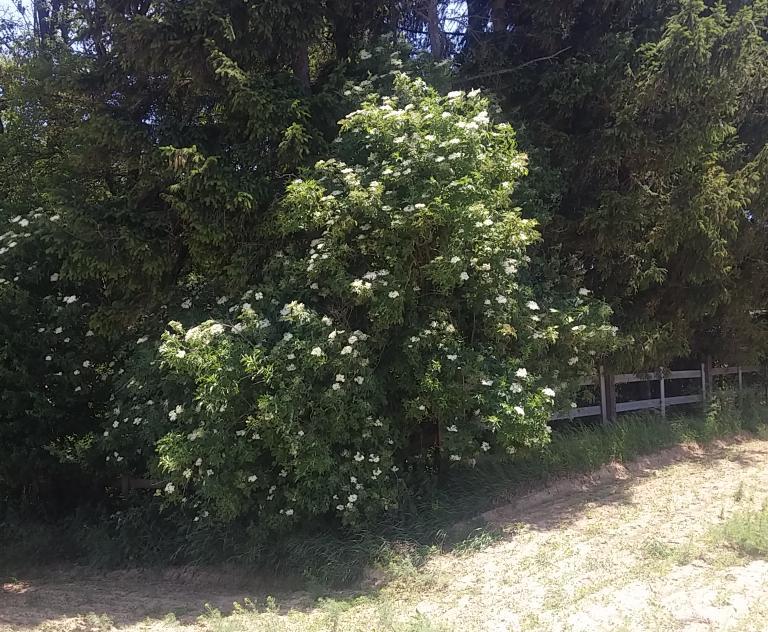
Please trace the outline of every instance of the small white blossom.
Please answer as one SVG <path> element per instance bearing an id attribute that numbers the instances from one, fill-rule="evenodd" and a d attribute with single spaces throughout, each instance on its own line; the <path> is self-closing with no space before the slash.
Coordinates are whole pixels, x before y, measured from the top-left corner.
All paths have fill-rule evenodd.
<path id="1" fill-rule="evenodd" d="M 531 311 L 539 310 L 539 305 L 534 301 L 529 301 L 525 304 Z"/>
<path id="2" fill-rule="evenodd" d="M 490 450 L 490 445 L 488 442 L 484 441 L 483 441 L 481 445 L 481 449 L 486 452 Z"/>
<path id="3" fill-rule="evenodd" d="M 524 378 L 528 376 L 528 374 L 527 369 L 523 368 L 520 368 L 516 371 L 515 375 L 520 378 Z"/>
<path id="4" fill-rule="evenodd" d="M 393 299 L 397 298 L 401 294 L 396 290 L 394 290 L 389 292 L 388 296 Z"/>

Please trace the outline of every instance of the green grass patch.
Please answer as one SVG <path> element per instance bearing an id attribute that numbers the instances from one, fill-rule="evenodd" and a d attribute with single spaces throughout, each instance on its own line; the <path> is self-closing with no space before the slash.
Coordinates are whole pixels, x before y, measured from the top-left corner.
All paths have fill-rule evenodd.
<path id="1" fill-rule="evenodd" d="M 194 564 L 234 563 L 268 570 L 277 576 L 298 579 L 321 595 L 326 586 L 347 584 L 360 578 L 368 568 L 393 578 L 413 574 L 435 552 L 455 551 L 457 555 L 481 549 L 498 538 L 475 517 L 527 490 L 557 478 L 591 471 L 613 461 L 625 461 L 688 441 L 705 442 L 747 431 L 764 437 L 768 408 L 755 396 L 724 393 L 710 405 L 707 413 L 681 414 L 664 419 L 653 415 L 624 415 L 616 424 L 574 427 L 556 432 L 548 448 L 503 459 L 486 458 L 471 469 L 446 469 L 404 501 L 398 513 L 384 517 L 375 528 L 350 532 L 315 525 L 267 543 L 249 538 L 247 523 L 195 532 L 180 530 L 170 521 L 139 506 L 124 508 L 118 520 L 96 513 L 90 519 L 80 515 L 61 520 L 55 525 L 27 525 L 8 519 L 0 523 L 0 539 L 8 544 L 0 549 L 0 568 L 13 569 L 25 560 L 74 561 L 102 566 L 115 566 L 177 563 Z M 753 550 L 759 550 L 760 539 L 745 537 L 738 541 L 753 542 Z"/>
<path id="2" fill-rule="evenodd" d="M 764 504 L 761 510 L 755 511 L 742 510 L 735 513 L 714 531 L 717 540 L 731 547 L 743 555 L 761 558 L 768 558 L 768 504 Z"/>

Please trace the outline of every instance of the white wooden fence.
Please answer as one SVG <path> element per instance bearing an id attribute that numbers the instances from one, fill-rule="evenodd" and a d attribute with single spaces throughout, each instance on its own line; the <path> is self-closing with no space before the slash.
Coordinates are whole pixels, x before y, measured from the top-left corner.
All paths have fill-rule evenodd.
<path id="1" fill-rule="evenodd" d="M 742 367 L 713 367 L 702 362 L 700 369 L 692 370 L 669 371 L 662 369 L 652 372 L 632 374 L 617 374 L 610 377 L 601 365 L 599 375 L 594 378 L 584 378 L 581 382 L 581 386 L 599 386 L 601 404 L 574 408 L 570 410 L 557 413 L 551 417 L 552 420 L 573 419 L 581 417 L 600 416 L 604 424 L 616 418 L 617 413 L 630 411 L 652 409 L 658 410 L 662 416 L 666 416 L 666 409 L 671 406 L 705 402 L 711 394 L 713 376 L 738 375 L 738 390 L 743 390 L 743 376 L 747 373 L 761 373 L 761 368 L 756 366 Z M 615 384 L 620 384 L 659 381 L 659 398 L 654 398 L 621 402 L 616 401 Z M 669 381 L 696 379 L 700 385 L 699 392 L 687 395 L 667 396 L 665 386 Z"/>

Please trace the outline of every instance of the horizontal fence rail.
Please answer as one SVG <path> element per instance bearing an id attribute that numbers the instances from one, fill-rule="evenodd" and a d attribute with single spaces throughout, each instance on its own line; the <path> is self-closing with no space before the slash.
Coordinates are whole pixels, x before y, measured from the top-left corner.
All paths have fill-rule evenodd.
<path id="1" fill-rule="evenodd" d="M 668 407 L 678 405 L 686 405 L 706 402 L 712 390 L 712 377 L 734 375 L 738 377 L 738 389 L 743 390 L 743 375 L 751 373 L 761 373 L 761 368 L 756 366 L 712 367 L 709 361 L 701 364 L 701 369 L 691 370 L 667 371 L 662 369 L 651 372 L 617 374 L 609 376 L 601 366 L 599 376 L 582 378 L 578 383 L 582 386 L 598 386 L 600 390 L 600 404 L 578 407 L 556 413 L 549 419 L 553 420 L 573 419 L 583 417 L 601 416 L 603 423 L 615 419 L 616 413 L 640 410 L 658 410 L 664 416 Z M 659 382 L 659 397 L 621 402 L 616 401 L 616 385 L 635 383 L 640 382 Z M 695 380 L 699 383 L 699 392 L 685 395 L 666 396 L 666 383 L 676 380 Z"/>

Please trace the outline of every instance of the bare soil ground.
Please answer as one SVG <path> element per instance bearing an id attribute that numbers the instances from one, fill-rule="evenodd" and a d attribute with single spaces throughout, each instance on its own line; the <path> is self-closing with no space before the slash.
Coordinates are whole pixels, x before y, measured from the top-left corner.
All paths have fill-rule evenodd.
<path id="1" fill-rule="evenodd" d="M 626 465 L 613 464 L 587 477 L 567 480 L 525 496 L 484 516 L 502 535 L 492 544 L 471 552 L 436 555 L 421 569 L 401 568 L 390 581 L 374 580 L 356 595 L 339 593 L 321 601 L 306 593 L 283 593 L 272 583 L 219 571 L 118 572 L 98 575 L 83 569 L 47 569 L 4 580 L 0 594 L 0 630 L 51 631 L 110 630 L 174 632 L 184 630 L 241 631 L 372 630 L 550 631 L 729 630 L 768 631 L 768 561 L 743 557 L 712 537 L 712 529 L 737 509 L 758 508 L 768 499 L 768 440 L 739 439 L 702 448 L 684 445 Z M 277 595 L 277 606 L 264 602 L 267 594 Z"/>

